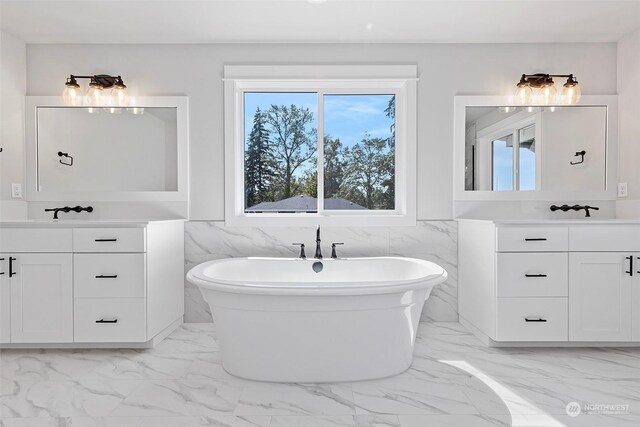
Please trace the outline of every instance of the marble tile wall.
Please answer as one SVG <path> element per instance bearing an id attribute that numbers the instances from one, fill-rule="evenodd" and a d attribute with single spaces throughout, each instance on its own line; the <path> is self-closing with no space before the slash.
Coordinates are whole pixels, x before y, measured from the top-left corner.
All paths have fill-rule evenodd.
<path id="1" fill-rule="evenodd" d="M 388 255 L 413 257 L 436 262 L 447 270 L 449 277 L 446 282 L 434 288 L 423 310 L 423 320 L 427 319 L 437 321 L 457 321 L 457 225 L 455 221 L 419 221 L 416 227 L 326 227 L 322 229 L 323 250 L 329 255 L 330 242 L 345 242 L 339 249 L 339 256 L 379 256 Z M 292 242 L 303 242 L 307 245 L 308 253 L 312 253 L 315 243 L 315 229 L 310 227 L 225 227 L 223 222 L 190 221 L 185 224 L 185 272 L 197 264 L 209 260 L 231 257 L 254 256 L 297 256 L 299 249 L 291 245 Z M 185 322 L 212 322 L 211 313 L 198 288 L 185 281 Z"/>

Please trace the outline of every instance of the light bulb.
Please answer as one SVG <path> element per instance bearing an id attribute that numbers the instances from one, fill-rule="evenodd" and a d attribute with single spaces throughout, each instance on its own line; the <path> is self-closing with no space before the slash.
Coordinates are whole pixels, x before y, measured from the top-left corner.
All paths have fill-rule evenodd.
<path id="1" fill-rule="evenodd" d="M 142 107 L 130 107 L 132 108 L 127 108 L 127 112 L 128 112 L 135 115 L 140 115 L 144 114 L 144 108 Z"/>
<path id="2" fill-rule="evenodd" d="M 63 92 L 63 100 L 65 105 L 74 106 L 81 105 L 82 101 L 82 91 L 78 83 L 72 78 L 65 84 L 65 88 Z"/>
<path id="3" fill-rule="evenodd" d="M 542 86 L 539 90 L 538 95 L 538 103 L 544 105 L 550 105 L 556 100 L 557 92 L 554 82 L 552 82 Z"/>
<path id="4" fill-rule="evenodd" d="M 532 90 L 530 86 L 526 83 L 521 82 L 517 85 L 514 98 L 515 103 L 519 105 L 525 105 L 530 103 L 532 98 Z"/>
<path id="5" fill-rule="evenodd" d="M 110 93 L 110 97 L 111 105 L 121 107 L 125 107 L 129 104 L 129 100 L 127 92 L 126 86 L 119 75 L 114 83 L 113 88 Z"/>
<path id="6" fill-rule="evenodd" d="M 100 85 L 93 80 L 90 84 L 86 94 L 86 101 L 87 105 L 94 106 L 104 106 L 104 91 L 101 85 Z"/>
<path id="7" fill-rule="evenodd" d="M 563 87 L 561 97 L 563 103 L 569 105 L 578 103 L 580 99 L 581 95 L 581 91 L 580 87 L 577 82 L 573 83 L 566 82 Z"/>

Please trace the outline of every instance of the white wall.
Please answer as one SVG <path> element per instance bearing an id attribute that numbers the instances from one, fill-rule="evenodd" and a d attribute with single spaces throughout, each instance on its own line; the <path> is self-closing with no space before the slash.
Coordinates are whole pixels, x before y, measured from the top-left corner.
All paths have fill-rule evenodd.
<path id="1" fill-rule="evenodd" d="M 224 64 L 417 64 L 420 76 L 418 102 L 418 219 L 452 219 L 452 189 L 453 95 L 491 95 L 511 93 L 521 74 L 538 72 L 573 73 L 579 78 L 585 94 L 611 94 L 616 92 L 616 44 L 602 44 L 401 44 L 227 44 L 203 45 L 27 45 L 28 95 L 60 95 L 66 77 L 70 74 L 116 73 L 122 75 L 131 91 L 140 95 L 186 95 L 190 98 L 190 218 L 196 220 L 222 220 L 224 216 L 223 123 L 223 86 L 221 80 Z"/>
<path id="2" fill-rule="evenodd" d="M 604 190 L 606 182 L 606 120 L 606 107 L 583 107 L 579 108 L 559 108 L 554 112 L 541 112 L 541 131 L 540 144 L 536 143 L 537 155 L 541 155 L 541 190 L 556 190 L 583 191 Z M 586 151 L 583 163 L 575 165 L 569 163 L 580 161 L 580 157 L 575 157 L 575 152 Z"/>
<path id="3" fill-rule="evenodd" d="M 622 38 L 618 43 L 617 65 L 619 106 L 619 182 L 628 182 L 629 198 L 618 200 L 617 209 L 619 217 L 640 218 L 640 28 L 638 30 Z"/>
<path id="4" fill-rule="evenodd" d="M 26 204 L 21 199 L 11 199 L 11 183 L 17 183 L 23 185 L 24 191 L 24 97 L 27 85 L 26 78 L 26 48 L 24 43 L 4 31 L 0 31 L 0 146 L 3 150 L 0 154 L 0 218 L 5 219 L 26 217 Z"/>

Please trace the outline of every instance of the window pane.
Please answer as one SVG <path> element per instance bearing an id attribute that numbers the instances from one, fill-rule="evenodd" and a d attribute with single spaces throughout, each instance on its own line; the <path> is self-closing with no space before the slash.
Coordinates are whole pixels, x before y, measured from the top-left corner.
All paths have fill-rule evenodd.
<path id="1" fill-rule="evenodd" d="M 317 212 L 317 93 L 247 92 L 244 96 L 244 164 L 245 212 L 258 213 L 289 212 Z"/>
<path id="2" fill-rule="evenodd" d="M 325 200 L 324 205 L 326 210 L 346 210 L 360 209 L 379 210 L 395 210 L 395 96 L 386 94 L 369 94 L 365 95 L 324 95 L 324 186 Z"/>
<path id="3" fill-rule="evenodd" d="M 493 165 L 492 182 L 492 190 L 497 191 L 513 191 L 513 136 L 510 134 L 492 141 L 492 161 Z"/>
<path id="4" fill-rule="evenodd" d="M 535 125 L 532 125 L 519 130 L 519 190 L 524 191 L 531 191 L 536 189 L 536 166 L 535 143 Z"/>

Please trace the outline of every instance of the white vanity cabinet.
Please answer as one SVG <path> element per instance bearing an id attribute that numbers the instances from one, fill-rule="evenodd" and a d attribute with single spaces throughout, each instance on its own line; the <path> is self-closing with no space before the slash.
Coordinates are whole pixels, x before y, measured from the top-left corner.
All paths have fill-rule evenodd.
<path id="1" fill-rule="evenodd" d="M 640 282 L 628 272 L 632 257 L 639 255 L 616 252 L 580 252 L 570 254 L 569 262 L 570 278 L 569 286 L 571 298 L 569 302 L 569 310 L 571 314 L 569 319 L 570 335 L 570 341 L 628 341 L 632 339 L 632 310 L 640 311 L 640 305 L 634 303 L 632 296 L 634 287 L 640 286 Z M 635 328 L 637 332 L 640 327 L 638 323 Z"/>
<path id="2" fill-rule="evenodd" d="M 99 347 L 109 343 L 116 346 L 149 346 L 165 336 L 183 321 L 183 288 L 184 230 L 183 220 L 110 223 L 65 222 L 47 223 L 17 222 L 0 224 L 0 265 L 0 318 L 0 342 L 6 347 L 23 344 L 43 345 L 55 343 Z"/>
<path id="3" fill-rule="evenodd" d="M 459 224 L 459 306 L 460 320 L 489 344 L 523 345 L 541 343 L 567 343 L 577 345 L 588 343 L 621 343 L 640 342 L 640 222 L 628 221 L 499 221 L 460 219 Z"/>
<path id="4" fill-rule="evenodd" d="M 1 343 L 31 343 L 35 342 L 50 343 L 69 342 L 73 340 L 73 274 L 71 229 L 35 229 L 1 228 L 0 236 L 0 271 L 4 274 L 0 275 L 0 306 L 2 310 Z"/>

